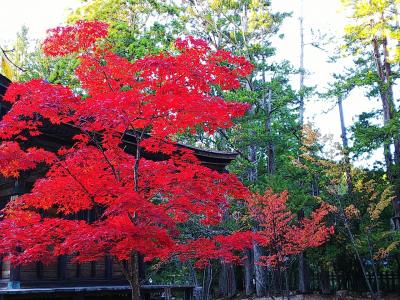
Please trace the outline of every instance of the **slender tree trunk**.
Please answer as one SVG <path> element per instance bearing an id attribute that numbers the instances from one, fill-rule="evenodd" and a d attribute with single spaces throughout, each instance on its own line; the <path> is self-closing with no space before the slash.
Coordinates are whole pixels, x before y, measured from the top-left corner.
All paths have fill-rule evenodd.
<path id="1" fill-rule="evenodd" d="M 252 183 L 256 182 L 258 176 L 257 165 L 257 147 L 254 145 L 250 145 L 249 148 L 249 159 L 251 163 L 251 165 L 248 171 L 248 179 L 250 183 Z"/>
<path id="2" fill-rule="evenodd" d="M 306 258 L 306 256 L 305 252 L 301 252 L 298 256 L 298 288 L 300 293 L 303 294 L 307 293 L 309 289 L 309 270 Z M 298 221 L 300 222 L 304 217 L 304 211 L 305 210 L 301 209 L 298 214 Z"/>
<path id="3" fill-rule="evenodd" d="M 211 294 L 211 289 L 213 276 L 212 271 L 212 267 L 213 266 L 209 265 L 204 269 L 203 278 L 203 284 L 202 288 L 203 292 L 202 299 L 204 300 L 208 300 L 212 299 Z"/>
<path id="4" fill-rule="evenodd" d="M 141 300 L 139 270 L 138 256 L 137 252 L 133 252 L 128 260 L 123 263 L 122 261 L 116 260 L 115 260 L 119 265 L 123 274 L 128 281 L 130 285 L 131 291 L 131 299 L 134 300 Z"/>
<path id="5" fill-rule="evenodd" d="M 284 268 L 284 272 L 285 286 L 286 296 L 288 300 L 290 299 L 290 293 L 289 280 L 287 270 L 287 268 Z"/>
<path id="6" fill-rule="evenodd" d="M 320 282 L 321 292 L 323 295 L 327 295 L 331 293 L 331 287 L 330 283 L 329 272 L 326 268 L 325 266 L 321 266 L 320 271 L 320 277 L 319 275 Z"/>
<path id="7" fill-rule="evenodd" d="M 300 92 L 299 101 L 300 99 L 299 108 L 299 122 L 301 127 L 305 126 L 304 125 L 304 115 L 305 111 L 304 96 L 304 80 L 305 76 L 304 57 L 304 50 L 305 46 L 304 37 L 304 0 L 300 0 L 300 15 L 299 19 L 300 39 Z M 298 280 L 299 284 L 298 287 L 300 293 L 308 293 L 308 275 L 307 268 L 308 266 L 305 259 L 305 252 L 299 254 L 298 258 L 299 262 L 298 269 Z M 316 182 L 312 182 L 313 190 L 314 190 Z"/>
<path id="8" fill-rule="evenodd" d="M 377 299 L 380 299 L 381 293 L 379 278 L 379 276 L 375 261 L 373 257 L 372 245 L 371 245 L 369 237 L 369 235 L 370 233 L 368 229 L 367 236 L 368 249 L 370 256 L 370 257 L 372 264 L 373 271 L 375 279 L 376 287 L 376 295 Z"/>
<path id="9" fill-rule="evenodd" d="M 134 252 L 131 257 L 131 269 L 130 280 L 129 280 L 132 292 L 132 300 L 141 300 L 140 288 L 139 271 L 139 257 L 137 252 Z"/>
<path id="10" fill-rule="evenodd" d="M 376 69 L 381 82 L 379 90 L 382 104 L 384 124 L 386 125 L 390 123 L 397 115 L 393 100 L 393 86 L 391 76 L 391 66 L 388 57 L 388 47 L 386 38 L 382 38 L 383 54 L 384 56 L 382 61 L 379 42 L 376 36 L 372 41 Z M 385 137 L 384 146 L 384 154 L 387 171 L 387 175 L 394 188 L 395 196 L 396 196 L 392 203 L 394 210 L 395 217 L 400 217 L 400 140 L 400 133 L 397 131 L 396 133 Z M 390 147 L 394 143 L 394 161 L 393 159 Z"/>
<path id="11" fill-rule="evenodd" d="M 234 267 L 231 263 L 227 263 L 221 262 L 221 268 L 219 276 L 219 290 L 220 296 L 225 297 L 232 297 L 236 295 L 237 291 L 236 283 L 236 279 Z"/>
<path id="12" fill-rule="evenodd" d="M 299 285 L 298 287 L 301 294 L 307 293 L 309 289 L 309 281 L 308 266 L 305 253 L 303 251 L 301 254 L 300 252 L 298 259 L 299 263 L 298 270 L 299 270 L 298 275 Z"/>
<path id="13" fill-rule="evenodd" d="M 346 178 L 349 196 L 352 197 L 353 195 L 353 188 L 351 170 L 350 160 L 348 148 L 348 142 L 346 128 L 344 118 L 343 104 L 342 102 L 343 100 L 341 95 L 338 99 L 338 103 L 340 119 L 341 129 L 341 136 L 344 155 L 345 165 Z M 352 247 L 355 253 L 358 260 L 363 273 L 364 278 L 367 284 L 369 290 L 371 294 L 374 299 L 379 299 L 379 291 L 376 295 L 373 290 L 365 269 L 362 259 L 356 246 L 354 236 L 351 230 L 350 225 L 344 212 L 341 212 L 343 218 L 346 229 L 351 242 Z M 340 205 L 340 209 L 343 210 L 342 205 Z M 370 259 L 374 260 L 371 254 Z M 376 276 L 377 282 L 378 280 Z M 377 274 L 374 275 L 377 276 Z"/>
<path id="14" fill-rule="evenodd" d="M 244 263 L 244 277 L 245 291 L 245 295 L 248 296 L 252 295 L 254 292 L 254 286 L 253 282 L 254 276 L 254 263 L 253 250 L 251 249 L 247 249 L 245 253 L 246 253 L 246 259 Z"/>
<path id="15" fill-rule="evenodd" d="M 379 298 L 374 291 L 370 282 L 360 254 L 357 248 L 356 243 L 354 237 L 347 220 L 346 216 L 342 212 L 345 223 L 345 227 L 351 242 L 352 247 L 354 251 L 359 262 L 360 266 L 362 270 L 363 276 L 367 285 L 369 291 L 371 295 L 374 300 L 378 300 Z"/>
<path id="16" fill-rule="evenodd" d="M 132 300 L 141 300 L 140 289 L 140 279 L 139 258 L 140 256 L 138 252 L 134 251 L 131 255 L 130 260 L 130 268 L 129 273 L 130 279 L 129 281 L 131 286 L 132 292 Z M 134 179 L 134 191 L 138 193 L 139 185 L 139 164 L 141 157 L 141 151 L 140 144 L 142 137 L 143 131 L 140 136 L 136 133 L 136 151 L 135 162 L 133 167 Z M 128 211 L 129 218 L 134 225 L 137 217 L 136 214 L 132 216 Z"/>
<path id="17" fill-rule="evenodd" d="M 344 117 L 343 104 L 343 100 L 342 96 L 339 96 L 338 101 L 339 114 L 340 118 L 341 132 L 342 145 L 344 158 L 345 167 L 346 179 L 347 186 L 349 195 L 352 196 L 353 191 L 353 187 L 351 171 L 350 157 L 348 141 L 346 127 Z"/>
<path id="18" fill-rule="evenodd" d="M 197 287 L 198 286 L 198 282 L 197 275 L 192 263 L 189 260 L 188 265 L 188 266 L 190 273 L 190 280 L 191 278 L 190 282 Z"/>
<path id="19" fill-rule="evenodd" d="M 263 254 L 263 248 L 255 244 L 253 247 L 254 255 L 254 259 L 255 279 L 256 293 L 257 297 L 262 297 L 267 295 L 267 268 L 259 264 L 260 262 L 260 258 Z"/>
<path id="20" fill-rule="evenodd" d="M 268 163 L 267 167 L 269 175 L 274 175 L 276 167 L 275 162 L 275 148 L 274 143 L 272 139 L 272 130 L 271 126 L 272 120 L 271 121 L 272 107 L 272 90 L 273 89 L 269 88 L 268 93 L 265 98 L 267 100 L 265 104 L 266 118 L 265 124 L 266 130 L 267 133 L 269 137 L 267 147 L 267 151 Z"/>
<path id="21" fill-rule="evenodd" d="M 302 127 L 304 123 L 304 114 L 305 110 L 304 101 L 304 96 L 303 92 L 304 88 L 304 73 L 305 75 L 304 68 L 304 45 L 305 47 L 304 40 L 304 24 L 303 26 L 304 18 L 304 0 L 300 0 L 301 2 L 299 22 L 300 28 L 300 96 L 299 100 L 300 100 L 299 106 L 300 124 Z"/>

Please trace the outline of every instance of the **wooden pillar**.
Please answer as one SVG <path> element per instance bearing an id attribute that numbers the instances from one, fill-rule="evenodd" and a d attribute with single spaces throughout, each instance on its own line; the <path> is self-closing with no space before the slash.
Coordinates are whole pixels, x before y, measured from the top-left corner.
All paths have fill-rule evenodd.
<path id="1" fill-rule="evenodd" d="M 166 287 L 164 289 L 164 294 L 165 300 L 171 300 L 172 296 L 171 289 L 172 288 Z"/>
<path id="2" fill-rule="evenodd" d="M 10 278 L 8 284 L 8 288 L 11 289 L 19 289 L 20 287 L 20 265 L 16 266 L 12 264 L 10 264 Z"/>
<path id="3" fill-rule="evenodd" d="M 112 269 L 113 265 L 111 257 L 107 255 L 106 257 L 105 255 L 105 262 L 104 260 L 105 268 L 105 273 L 104 275 L 105 279 L 112 279 L 112 275 L 113 271 Z"/>
<path id="4" fill-rule="evenodd" d="M 67 257 L 64 255 L 62 255 L 58 257 L 57 262 L 57 276 L 59 280 L 65 280 L 67 276 L 66 277 L 67 271 Z"/>
<path id="5" fill-rule="evenodd" d="M 90 277 L 92 278 L 96 277 L 96 261 L 92 261 L 90 264 Z"/>
<path id="6" fill-rule="evenodd" d="M 8 288 L 11 289 L 19 289 L 20 287 L 20 266 L 12 265 L 14 264 L 10 263 L 10 276 L 8 284 Z M 10 198 L 10 202 L 17 198 L 21 195 L 25 193 L 26 189 L 26 183 L 23 179 L 19 179 L 14 182 L 13 192 Z"/>
<path id="7" fill-rule="evenodd" d="M 194 288 L 186 288 L 184 291 L 184 298 L 182 299 L 187 300 L 193 300 L 194 290 Z"/>
<path id="8" fill-rule="evenodd" d="M 81 265 L 80 263 L 76 263 L 76 277 L 79 278 L 80 278 L 82 274 L 81 273 Z"/>
<path id="9" fill-rule="evenodd" d="M 139 274 L 139 282 L 141 283 L 145 280 L 146 276 L 146 263 L 144 261 L 144 256 L 141 254 L 138 255 Z"/>
<path id="10" fill-rule="evenodd" d="M 43 275 L 44 267 L 42 262 L 37 262 L 36 265 L 36 275 L 37 279 L 42 279 L 43 277 Z"/>

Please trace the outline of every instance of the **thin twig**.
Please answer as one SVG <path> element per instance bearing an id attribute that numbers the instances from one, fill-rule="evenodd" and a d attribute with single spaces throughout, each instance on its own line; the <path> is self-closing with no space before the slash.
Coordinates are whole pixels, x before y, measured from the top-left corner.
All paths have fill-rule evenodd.
<path id="1" fill-rule="evenodd" d="M 7 52 L 11 52 L 6 50 L 4 50 L 0 45 L 0 50 L 3 54 L 4 58 L 6 58 L 11 64 L 22 72 L 26 72 L 27 70 L 17 65 L 8 57 Z"/>

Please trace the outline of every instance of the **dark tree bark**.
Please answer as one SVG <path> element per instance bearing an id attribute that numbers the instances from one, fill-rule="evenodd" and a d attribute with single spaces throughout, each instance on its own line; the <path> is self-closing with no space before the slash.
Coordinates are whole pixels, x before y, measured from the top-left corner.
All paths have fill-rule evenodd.
<path id="1" fill-rule="evenodd" d="M 259 265 L 261 255 L 262 257 L 263 255 L 263 248 L 257 245 L 253 245 L 254 257 L 254 261 L 255 279 L 256 293 L 257 297 L 262 297 L 267 295 L 267 268 L 263 266 Z"/>
<path id="2" fill-rule="evenodd" d="M 141 300 L 140 286 L 139 275 L 139 256 L 137 252 L 133 252 L 131 256 L 130 265 L 130 272 L 129 277 L 130 277 L 129 281 L 131 288 L 132 292 L 131 297 L 132 295 L 132 300 Z"/>
<path id="3" fill-rule="evenodd" d="M 397 117 L 397 111 L 394 104 L 393 95 L 393 89 L 391 65 L 389 61 L 389 52 L 386 38 L 383 38 L 381 42 L 376 36 L 372 41 L 376 70 L 380 79 L 379 90 L 382 104 L 384 124 L 388 124 Z M 387 175 L 390 181 L 394 185 L 395 198 L 392 202 L 394 210 L 394 218 L 400 218 L 400 133 L 397 129 L 397 132 L 385 137 L 384 146 L 384 156 L 387 169 Z M 394 145 L 394 160 L 391 150 L 391 145 Z M 381 54 L 380 45 L 383 49 L 383 60 Z"/>
<path id="4" fill-rule="evenodd" d="M 299 287 L 299 292 L 303 294 L 308 292 L 309 290 L 309 277 L 308 266 L 305 253 L 303 252 L 299 254 L 298 261 L 299 259 L 298 274 L 299 284 L 298 289 Z"/>
<path id="5" fill-rule="evenodd" d="M 205 300 L 210 300 L 212 299 L 211 292 L 212 281 L 213 277 L 212 267 L 213 266 L 209 265 L 204 269 L 203 276 L 203 281 L 202 292 L 203 290 L 202 299 Z"/>
<path id="6" fill-rule="evenodd" d="M 304 126 L 304 115 L 305 111 L 304 96 L 304 88 L 305 86 L 304 81 L 305 77 L 304 54 L 305 43 L 304 40 L 304 2 L 305 1 L 301 0 L 300 7 L 299 27 L 300 31 L 300 73 L 299 71 L 300 78 L 300 82 L 299 111 L 299 121 L 301 128 Z M 309 284 L 308 275 L 308 267 L 306 262 L 304 253 L 300 253 L 298 258 L 299 262 L 298 267 L 298 288 L 300 293 L 307 293 Z M 311 183 L 313 190 L 316 188 L 315 181 Z M 303 210 L 301 213 L 304 214 Z"/>
<path id="7" fill-rule="evenodd" d="M 231 263 L 227 263 L 221 262 L 221 267 L 219 277 L 219 292 L 220 296 L 224 297 L 232 297 L 236 295 L 237 291 L 236 280 L 235 271 L 233 266 Z"/>
<path id="8" fill-rule="evenodd" d="M 321 292 L 323 295 L 327 295 L 331 293 L 331 288 L 329 275 L 329 271 L 323 266 L 321 266 L 319 280 L 320 280 L 320 284 Z"/>
<path id="9" fill-rule="evenodd" d="M 299 111 L 300 125 L 303 126 L 304 122 L 304 114 L 305 110 L 304 103 L 304 96 L 303 92 L 304 86 L 304 74 L 305 76 L 304 67 L 304 45 L 305 47 L 304 38 L 304 25 L 303 27 L 304 15 L 303 11 L 304 9 L 304 4 L 303 0 L 301 0 L 301 13 L 299 18 L 300 32 L 300 84 Z"/>
<path id="10" fill-rule="evenodd" d="M 357 248 L 355 238 L 353 233 L 351 229 L 351 225 L 345 214 L 343 210 L 343 206 L 339 197 L 339 207 L 341 216 L 343 220 L 348 237 L 350 240 L 351 244 L 361 268 L 363 275 L 369 291 L 371 294 L 373 299 L 380 299 L 379 290 L 379 284 L 378 287 L 378 293 L 375 293 L 372 287 L 371 283 L 369 279 L 361 256 Z M 351 170 L 350 159 L 348 149 L 348 143 L 345 123 L 344 120 L 344 115 L 342 102 L 342 98 L 339 96 L 338 102 L 341 130 L 342 145 L 344 150 L 345 168 L 347 179 L 348 193 L 349 197 L 353 197 L 353 190 Z M 373 261 L 372 257 L 369 258 Z"/>
<path id="11" fill-rule="evenodd" d="M 306 258 L 306 256 L 305 252 L 303 252 L 298 255 L 298 289 L 301 294 L 306 294 L 309 290 L 309 270 Z M 304 217 L 304 211 L 305 210 L 301 209 L 298 214 L 298 221 L 300 222 Z"/>
<path id="12" fill-rule="evenodd" d="M 341 135 L 343 152 L 345 168 L 346 176 L 346 182 L 349 195 L 353 194 L 353 187 L 351 171 L 350 157 L 347 133 L 344 117 L 343 105 L 343 101 L 342 96 L 339 96 L 338 101 L 339 114 L 340 118 L 341 131 Z"/>
<path id="13" fill-rule="evenodd" d="M 252 295 L 254 292 L 254 282 L 253 284 L 254 276 L 254 263 L 253 250 L 251 249 L 247 249 L 245 253 L 246 257 L 246 259 L 244 263 L 244 279 L 245 291 L 245 295 L 248 296 Z"/>

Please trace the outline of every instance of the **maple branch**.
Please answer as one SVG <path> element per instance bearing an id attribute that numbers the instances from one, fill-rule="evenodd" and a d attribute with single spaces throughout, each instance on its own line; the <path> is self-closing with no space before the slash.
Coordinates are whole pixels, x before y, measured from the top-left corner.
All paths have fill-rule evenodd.
<path id="1" fill-rule="evenodd" d="M 99 215 L 98 208 L 96 201 L 94 200 L 94 196 L 93 196 L 76 176 L 70 171 L 68 167 L 64 166 L 60 160 L 58 160 L 60 164 L 60 166 L 66 170 L 68 174 L 72 177 L 74 181 L 76 181 L 83 190 L 88 196 L 92 204 L 95 211 L 95 217 L 97 217 Z"/>
<path id="2" fill-rule="evenodd" d="M 114 91 L 114 90 L 109 81 L 109 77 L 108 76 L 103 69 L 101 72 L 104 76 L 104 78 L 109 88 L 113 93 Z M 92 56 L 92 59 L 100 65 L 101 65 L 101 64 L 100 60 L 96 59 L 96 57 Z"/>
<path id="3" fill-rule="evenodd" d="M 145 128 L 143 128 L 139 136 L 135 130 L 134 133 L 136 140 L 136 154 L 134 166 L 134 189 L 137 193 L 139 186 L 138 181 L 139 177 L 138 179 L 139 173 L 138 175 L 139 162 L 141 158 L 141 152 L 140 143 L 143 137 L 145 130 Z M 135 128 L 132 126 L 131 124 L 132 128 Z"/>
<path id="4" fill-rule="evenodd" d="M 104 149 L 94 136 L 91 136 L 89 132 L 85 131 L 84 131 L 91 139 L 95 144 L 98 149 L 99 149 L 107 163 L 110 167 L 115 178 L 117 182 L 120 182 L 121 178 L 120 180 L 119 171 L 118 173 L 115 167 L 111 162 L 105 153 Z"/>
<path id="5" fill-rule="evenodd" d="M 4 50 L 0 45 L 0 50 L 3 54 L 3 55 L 12 65 L 18 69 L 23 72 L 24 72 L 28 71 L 17 65 L 8 57 L 7 52 L 11 52 L 6 50 Z"/>
<path id="6" fill-rule="evenodd" d="M 68 167 L 63 166 L 61 161 L 58 162 L 60 162 L 60 166 L 65 169 L 70 176 L 78 183 L 83 190 L 89 197 L 92 201 L 94 203 L 95 203 L 93 195 L 91 195 L 91 194 L 87 189 L 81 182 L 81 181 L 77 179 L 75 175 L 70 171 Z"/>
<path id="7" fill-rule="evenodd" d="M 141 158 L 140 143 L 143 137 L 145 130 L 145 128 L 143 128 L 139 137 L 136 131 L 134 131 L 134 133 L 136 140 L 136 154 L 134 166 L 133 170 L 134 172 L 134 191 L 138 193 L 139 187 L 139 176 L 138 172 L 139 166 L 139 162 Z M 136 213 L 133 217 L 130 212 L 128 212 L 128 216 L 132 223 L 136 224 L 137 217 Z M 130 124 L 133 129 L 135 128 Z"/>

